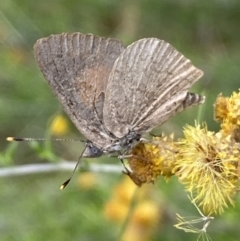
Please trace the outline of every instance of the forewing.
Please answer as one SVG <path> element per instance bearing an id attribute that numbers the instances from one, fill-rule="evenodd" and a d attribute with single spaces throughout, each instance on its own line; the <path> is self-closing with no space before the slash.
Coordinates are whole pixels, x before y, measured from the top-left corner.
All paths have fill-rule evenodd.
<path id="1" fill-rule="evenodd" d="M 175 114 L 177 108 L 186 97 L 188 89 L 202 76 L 203 72 L 195 67 L 193 64 L 173 47 L 164 41 L 154 38 L 147 38 L 135 42 L 126 48 L 116 60 L 110 75 L 106 90 L 104 110 L 103 112 L 105 125 L 116 136 L 121 137 L 127 134 L 130 130 L 134 130 L 140 133 L 150 130 L 159 125 Z"/>
<path id="2" fill-rule="evenodd" d="M 109 77 L 110 72 L 116 59 L 124 49 L 122 43 L 114 39 L 106 39 L 89 34 L 89 35 L 78 33 L 66 34 L 54 35 L 38 40 L 34 46 L 35 54 L 39 67 L 64 109 L 80 132 L 99 147 L 103 147 L 103 145 L 110 141 L 109 136 L 103 124 L 103 106 L 105 95 L 105 91 L 106 83 Z"/>

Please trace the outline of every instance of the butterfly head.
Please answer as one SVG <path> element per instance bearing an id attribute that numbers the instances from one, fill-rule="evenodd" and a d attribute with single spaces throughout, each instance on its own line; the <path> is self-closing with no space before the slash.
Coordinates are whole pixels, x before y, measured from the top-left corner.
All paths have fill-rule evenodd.
<path id="1" fill-rule="evenodd" d="M 86 147 L 82 155 L 83 157 L 87 157 L 91 158 L 100 157 L 103 153 L 103 151 L 92 143 L 91 141 L 87 141 L 86 143 Z"/>

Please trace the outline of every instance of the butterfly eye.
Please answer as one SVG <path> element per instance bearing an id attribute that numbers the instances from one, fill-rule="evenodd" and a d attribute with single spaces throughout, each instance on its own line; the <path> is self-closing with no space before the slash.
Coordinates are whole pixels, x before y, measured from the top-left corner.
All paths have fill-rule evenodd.
<path id="1" fill-rule="evenodd" d="M 102 155 L 102 151 L 97 147 L 93 145 L 90 147 L 90 148 L 89 152 L 92 158 L 93 157 L 98 157 Z"/>

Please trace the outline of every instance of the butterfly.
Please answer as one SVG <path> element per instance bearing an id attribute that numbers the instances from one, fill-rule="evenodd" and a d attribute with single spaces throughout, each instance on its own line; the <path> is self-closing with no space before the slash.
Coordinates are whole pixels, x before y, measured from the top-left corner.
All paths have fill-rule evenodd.
<path id="1" fill-rule="evenodd" d="M 165 41 L 154 38 L 143 38 L 126 47 L 118 40 L 111 38 L 103 38 L 92 34 L 74 33 L 62 33 L 39 39 L 34 46 L 35 56 L 40 69 L 63 108 L 77 128 L 88 140 L 82 156 L 89 157 L 97 157 L 105 153 L 119 152 L 123 150 L 128 150 L 134 143 L 139 142 L 142 135 L 161 125 L 170 118 L 188 107 L 204 103 L 205 97 L 200 95 L 188 92 L 190 87 L 203 75 L 202 71 L 194 66 L 186 57 Z"/>

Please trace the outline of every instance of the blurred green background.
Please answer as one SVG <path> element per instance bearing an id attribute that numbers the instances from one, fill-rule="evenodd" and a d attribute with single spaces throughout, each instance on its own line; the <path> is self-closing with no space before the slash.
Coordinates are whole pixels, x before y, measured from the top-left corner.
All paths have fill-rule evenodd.
<path id="1" fill-rule="evenodd" d="M 80 153 L 80 143 L 21 143 L 17 145 L 5 142 L 6 136 L 37 137 L 48 137 L 53 120 L 62 113 L 60 105 L 55 98 L 39 70 L 34 58 L 32 47 L 36 40 L 54 33 L 73 32 L 93 33 L 101 36 L 118 38 L 127 45 L 141 38 L 148 37 L 157 37 L 170 43 L 190 59 L 198 67 L 206 73 L 194 87 L 192 91 L 206 95 L 206 103 L 201 107 L 188 110 L 171 119 L 159 129 L 155 133 L 174 131 L 179 138 L 184 123 L 194 124 L 195 119 L 206 122 L 210 130 L 217 131 L 219 126 L 213 119 L 213 104 L 218 94 L 222 92 L 224 96 L 229 96 L 240 87 L 240 1 L 230 0 L 226 1 L 154 0 L 143 1 L 89 0 L 43 0 L 39 1 L 21 0 L 7 0 L 0 2 L 0 149 L 0 163 L 2 167 L 33 163 L 55 161 L 61 158 L 76 161 Z M 67 172 L 54 172 L 56 173 L 5 177 L 0 179 L 0 240 L 37 240 L 130 240 L 134 241 L 149 240 L 197 240 L 197 235 L 187 234 L 172 227 L 176 223 L 175 213 L 199 216 L 190 204 L 182 187 L 174 178 L 168 183 L 161 179 L 156 185 L 147 187 L 151 193 L 146 195 L 150 202 L 154 202 L 159 211 L 158 220 L 154 230 L 144 231 L 145 225 L 141 226 L 143 231 L 149 235 L 139 237 L 123 235 L 124 225 L 118 222 L 113 222 L 106 211 L 111 198 L 117 192 L 115 186 L 122 182 L 123 174 L 100 173 L 79 181 L 78 174 L 66 190 L 59 192 L 59 185 L 71 174 Z M 214 240 L 240 240 L 239 220 L 240 203 L 236 199 L 236 208 L 230 208 L 210 225 L 209 233 Z M 80 134 L 68 120 L 68 130 L 62 137 L 82 138 Z M 117 159 L 102 158 L 91 162 L 118 163 Z M 81 184 L 85 182 L 89 185 Z"/>

